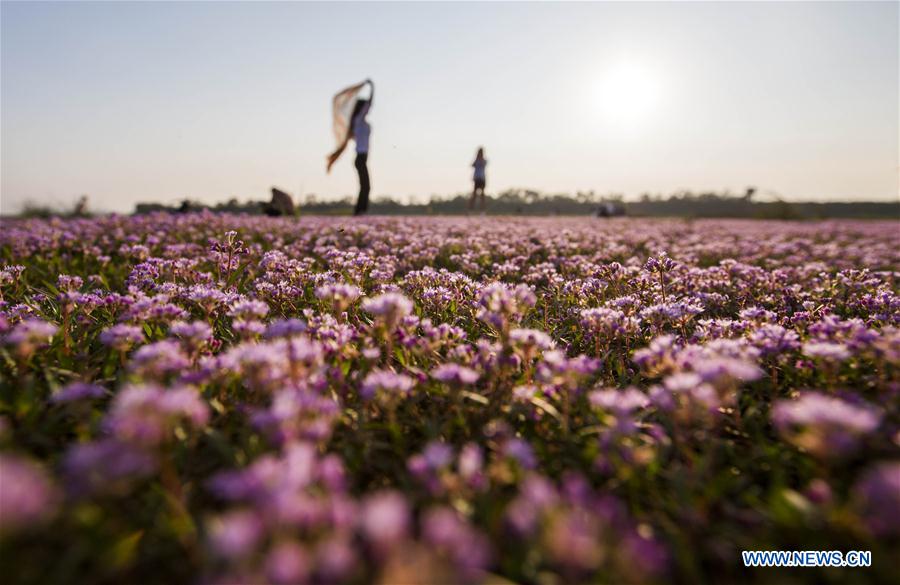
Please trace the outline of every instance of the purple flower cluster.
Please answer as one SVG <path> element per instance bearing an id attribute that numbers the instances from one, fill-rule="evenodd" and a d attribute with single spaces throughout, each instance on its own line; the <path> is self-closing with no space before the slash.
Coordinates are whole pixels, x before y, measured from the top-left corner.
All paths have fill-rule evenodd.
<path id="1" fill-rule="evenodd" d="M 142 582 L 151 566 L 161 581 L 215 583 L 571 583 L 742 582 L 759 578 L 736 570 L 742 549 L 791 549 L 785 538 L 825 548 L 873 550 L 875 560 L 896 557 L 900 503 L 900 233 L 896 222 L 789 223 L 551 218 L 270 218 L 205 213 L 62 220 L 5 220 L 0 237 L 0 548 L 22 562 L 23 582 L 57 582 L 63 560 L 69 582 Z M 797 582 L 834 579 L 810 569 Z M 872 581 L 889 581 L 893 574 L 872 566 Z"/>
<path id="2" fill-rule="evenodd" d="M 777 401 L 772 410 L 773 424 L 788 440 L 815 455 L 824 458 L 848 455 L 857 449 L 861 440 L 876 430 L 881 422 L 882 414 L 876 409 L 866 404 L 854 404 L 838 398 L 815 392 L 805 392 L 798 399 Z"/>

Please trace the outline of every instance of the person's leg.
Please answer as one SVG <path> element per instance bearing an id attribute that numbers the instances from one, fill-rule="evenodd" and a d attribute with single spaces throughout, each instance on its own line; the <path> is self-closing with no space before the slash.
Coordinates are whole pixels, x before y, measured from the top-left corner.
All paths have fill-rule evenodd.
<path id="1" fill-rule="evenodd" d="M 478 186 L 477 181 L 474 185 L 471 197 L 468 206 L 470 211 L 474 210 L 477 200 Z"/>
<path id="2" fill-rule="evenodd" d="M 367 154 L 359 153 L 356 159 L 355 166 L 359 175 L 360 189 L 354 215 L 366 214 L 368 207 L 368 201 L 370 189 L 370 181 L 367 166 Z"/>
<path id="3" fill-rule="evenodd" d="M 361 192 L 362 206 L 362 211 L 364 214 L 368 212 L 370 189 L 370 178 L 367 163 L 367 153 L 362 156 Z"/>

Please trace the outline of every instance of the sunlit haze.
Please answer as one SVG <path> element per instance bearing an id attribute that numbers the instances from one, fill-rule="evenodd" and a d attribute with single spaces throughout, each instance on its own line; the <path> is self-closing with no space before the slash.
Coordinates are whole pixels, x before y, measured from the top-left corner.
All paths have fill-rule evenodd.
<path id="1" fill-rule="evenodd" d="M 63 206 L 88 193 L 93 209 L 130 212 L 137 201 L 173 203 L 187 197 L 206 202 L 267 198 L 273 184 L 291 193 L 331 200 L 355 193 L 356 176 L 349 155 L 326 175 L 325 156 L 334 146 L 330 119 L 331 96 L 343 87 L 371 76 L 376 85 L 369 164 L 375 199 L 387 195 L 406 201 L 470 190 L 471 162 L 479 145 L 485 146 L 489 193 L 516 187 L 559 193 L 591 190 L 634 198 L 645 192 L 666 194 L 683 189 L 742 192 L 748 185 L 793 200 L 889 200 L 898 198 L 898 70 L 898 2 L 609 3 L 78 3 L 2 3 L 2 213 L 13 213 L 29 202 Z"/>

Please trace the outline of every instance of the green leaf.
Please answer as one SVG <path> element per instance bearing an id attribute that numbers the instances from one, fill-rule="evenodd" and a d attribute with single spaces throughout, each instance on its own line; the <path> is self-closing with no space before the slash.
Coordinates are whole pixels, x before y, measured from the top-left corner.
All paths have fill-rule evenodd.
<path id="1" fill-rule="evenodd" d="M 561 420 L 561 415 L 558 411 L 553 405 L 541 398 L 537 397 L 533 397 L 530 402 L 540 409 L 553 417 L 558 420 Z"/>
<path id="2" fill-rule="evenodd" d="M 120 570 L 132 564 L 136 556 L 140 542 L 144 534 L 144 530 L 139 530 L 119 540 L 112 548 L 110 552 L 109 561 L 112 568 Z"/>
<path id="3" fill-rule="evenodd" d="M 487 397 L 468 391 L 464 391 L 460 393 L 462 397 L 484 405 L 488 405 L 490 401 Z"/>

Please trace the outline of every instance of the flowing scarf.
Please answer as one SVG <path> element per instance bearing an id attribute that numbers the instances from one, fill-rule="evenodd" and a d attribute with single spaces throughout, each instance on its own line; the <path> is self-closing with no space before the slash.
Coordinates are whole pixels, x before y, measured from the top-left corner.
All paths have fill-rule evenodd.
<path id="1" fill-rule="evenodd" d="M 359 95 L 366 83 L 362 82 L 347 88 L 336 94 L 333 99 L 333 131 L 336 142 L 336 148 L 327 158 L 327 170 L 329 171 L 345 149 L 350 139 L 352 122 L 350 118 Z"/>

